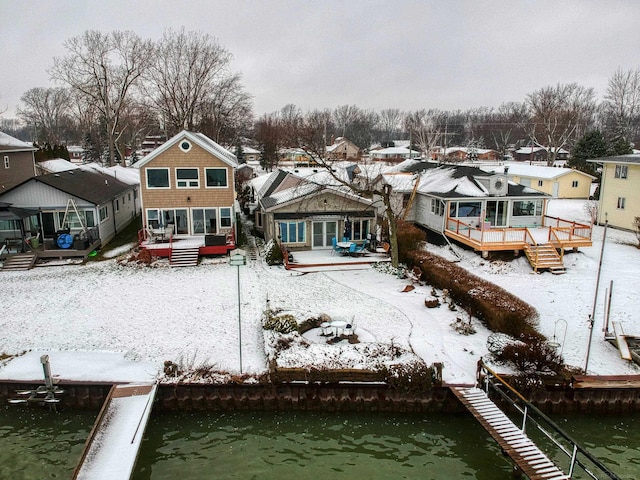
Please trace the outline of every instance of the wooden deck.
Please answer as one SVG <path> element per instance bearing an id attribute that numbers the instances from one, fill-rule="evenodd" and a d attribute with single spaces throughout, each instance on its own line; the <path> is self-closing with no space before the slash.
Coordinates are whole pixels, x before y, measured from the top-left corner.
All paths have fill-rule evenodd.
<path id="1" fill-rule="evenodd" d="M 525 475 L 532 480 L 564 480 L 570 478 L 543 453 L 488 397 L 484 391 L 478 388 L 451 387 L 452 392 L 473 415 Z"/>
<path id="2" fill-rule="evenodd" d="M 592 246 L 591 238 L 592 230 L 591 226 L 554 217 L 544 217 L 543 225 L 536 227 L 480 228 L 449 217 L 445 223 L 446 227 L 444 233 L 448 237 L 482 252 L 499 251 L 523 251 L 526 245 L 550 243 L 554 248 L 561 250 Z"/>

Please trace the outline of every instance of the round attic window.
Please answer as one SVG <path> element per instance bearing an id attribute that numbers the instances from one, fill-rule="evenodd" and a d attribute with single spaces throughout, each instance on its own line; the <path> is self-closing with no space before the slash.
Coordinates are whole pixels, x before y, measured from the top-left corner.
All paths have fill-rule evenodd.
<path id="1" fill-rule="evenodd" d="M 191 149 L 191 144 L 189 141 L 185 140 L 181 141 L 179 146 L 182 151 L 186 153 L 187 152 Z"/>
<path id="2" fill-rule="evenodd" d="M 502 180 L 498 179 L 499 180 L 496 180 L 494 184 L 496 189 L 501 189 L 503 185 L 503 184 Z"/>

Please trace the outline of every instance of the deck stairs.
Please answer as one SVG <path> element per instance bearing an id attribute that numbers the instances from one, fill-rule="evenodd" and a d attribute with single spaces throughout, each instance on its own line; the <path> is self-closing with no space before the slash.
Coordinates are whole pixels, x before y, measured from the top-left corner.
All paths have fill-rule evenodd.
<path id="1" fill-rule="evenodd" d="M 547 243 L 545 244 L 528 244 L 524 246 L 524 251 L 529 261 L 535 272 L 541 269 L 547 269 L 554 274 L 561 274 L 566 273 L 566 270 L 563 261 L 555 247 L 551 244 Z"/>
<path id="2" fill-rule="evenodd" d="M 475 387 L 450 387 L 453 393 L 472 414 L 501 447 L 504 453 L 508 455 L 528 478 L 532 480 L 564 480 L 572 477 L 568 476 L 536 446 L 519 427 L 515 425 L 507 415 L 500 410 L 496 404 L 491 401 L 483 390 Z"/>
<path id="3" fill-rule="evenodd" d="M 170 265 L 175 267 L 196 266 L 198 265 L 199 255 L 199 247 L 193 247 L 191 248 L 172 248 L 170 256 Z"/>
<path id="4" fill-rule="evenodd" d="M 11 270 L 16 271 L 22 271 L 31 269 L 34 265 L 37 259 L 37 255 L 33 253 L 25 253 L 19 254 L 12 255 L 6 258 L 3 264 L 2 269 L 3 271 L 7 271 Z"/>

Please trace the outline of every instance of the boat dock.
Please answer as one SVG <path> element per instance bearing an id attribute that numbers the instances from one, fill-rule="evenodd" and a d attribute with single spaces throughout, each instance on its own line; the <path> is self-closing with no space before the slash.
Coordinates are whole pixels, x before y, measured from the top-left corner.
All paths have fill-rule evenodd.
<path id="1" fill-rule="evenodd" d="M 137 458 L 138 452 L 151 411 L 157 388 L 157 384 L 124 384 L 113 386 L 99 414 L 86 442 L 80 461 L 74 472 L 73 479 L 82 480 L 127 480 L 131 478 Z"/>

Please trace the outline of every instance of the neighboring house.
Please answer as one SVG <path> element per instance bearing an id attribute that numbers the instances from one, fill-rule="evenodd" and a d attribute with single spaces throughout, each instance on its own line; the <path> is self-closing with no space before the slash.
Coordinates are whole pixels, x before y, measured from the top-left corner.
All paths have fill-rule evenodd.
<path id="1" fill-rule="evenodd" d="M 70 233 L 74 237 L 79 236 L 88 241 L 104 245 L 133 220 L 139 212 L 136 206 L 136 187 L 120 181 L 112 176 L 95 171 L 75 169 L 29 178 L 0 195 L 0 201 L 8 203 L 15 207 L 40 211 L 38 218 L 28 217 L 25 224 L 25 230 L 33 232 L 39 232 L 45 244 L 45 248 L 57 249 L 56 241 L 60 232 Z"/>
<path id="2" fill-rule="evenodd" d="M 514 164 L 513 163 L 504 167 L 504 172 L 508 174 L 509 179 L 519 184 L 550 195 L 554 198 L 573 199 L 588 199 L 591 194 L 591 185 L 595 177 L 583 172 L 573 169 L 524 164 Z"/>
<path id="3" fill-rule="evenodd" d="M 250 165 L 254 167 L 260 167 L 261 152 L 251 147 L 243 146 L 242 149 L 243 159 L 242 159 L 245 163 Z"/>
<path id="4" fill-rule="evenodd" d="M 288 167 L 307 167 L 317 165 L 317 163 L 308 152 L 297 148 L 283 148 L 278 151 L 279 160 L 278 161 L 279 166 Z"/>
<path id="5" fill-rule="evenodd" d="M 529 252 L 540 244 L 549 244 L 552 251 L 591 245 L 591 227 L 562 219 L 547 217 L 545 207 L 550 196 L 508 180 L 504 173 L 492 174 L 475 167 L 463 166 L 442 166 L 417 175 L 387 175 L 384 181 L 392 186 L 392 204 L 401 211 L 407 220 L 471 247 L 486 256 L 490 251 L 516 251 L 524 250 L 535 268 L 544 268 L 532 261 Z"/>
<path id="6" fill-rule="evenodd" d="M 373 150 L 370 153 L 370 157 L 373 161 L 377 161 L 391 163 L 399 163 L 407 159 L 417 159 L 421 158 L 421 152 L 417 150 L 404 147 L 389 147 Z"/>
<path id="7" fill-rule="evenodd" d="M 432 159 L 442 161 L 452 161 L 456 162 L 475 161 L 498 161 L 502 160 L 502 156 L 497 150 L 479 148 L 465 147 L 448 147 L 444 149 L 442 147 L 438 147 L 432 151 Z"/>
<path id="8" fill-rule="evenodd" d="M 527 147 L 521 147 L 513 152 L 514 161 L 536 163 L 548 161 L 549 155 L 548 148 L 537 146 L 533 147 L 528 145 Z M 560 148 L 556 155 L 556 161 L 567 161 L 569 153 L 567 150 Z"/>
<path id="9" fill-rule="evenodd" d="M 84 149 L 82 146 L 74 145 L 67 146 L 67 150 L 69 154 L 69 161 L 75 164 L 80 164 L 84 163 L 83 156 L 84 158 Z"/>
<path id="10" fill-rule="evenodd" d="M 266 181 L 261 181 L 262 185 L 257 195 L 257 206 L 255 210 L 256 229 L 264 234 L 265 240 L 277 239 L 289 250 L 328 249 L 332 248 L 332 239 L 337 238 L 339 242 L 344 237 L 358 243 L 363 243 L 375 226 L 376 218 L 376 210 L 372 201 L 355 195 L 349 188 L 338 184 L 327 172 L 316 172 L 307 176 L 301 176 L 278 169 L 270 174 Z"/>
<path id="11" fill-rule="evenodd" d="M 193 237 L 193 241 L 200 242 L 200 254 L 213 254 L 224 253 L 235 248 L 235 220 L 236 212 L 235 171 L 238 162 L 233 154 L 202 134 L 187 131 L 183 131 L 164 143 L 134 165 L 140 172 L 143 224 L 145 230 L 156 229 L 170 225 L 174 236 Z M 158 255 L 171 254 L 168 250 Z M 211 242 L 216 245 L 206 245 Z"/>
<path id="12" fill-rule="evenodd" d="M 34 152 L 38 149 L 29 144 L 0 131 L 0 193 L 36 175 L 35 159 Z"/>
<path id="13" fill-rule="evenodd" d="M 587 160 L 591 163 L 602 165 L 602 174 L 600 188 L 598 215 L 597 222 L 603 225 L 606 219 L 610 225 L 619 228 L 629 230 L 636 230 L 635 221 L 636 217 L 640 217 L 640 153 Z"/>
<path id="14" fill-rule="evenodd" d="M 361 151 L 359 147 L 344 137 L 337 137 L 332 145 L 326 147 L 326 156 L 328 160 L 357 160 L 361 155 Z"/>

